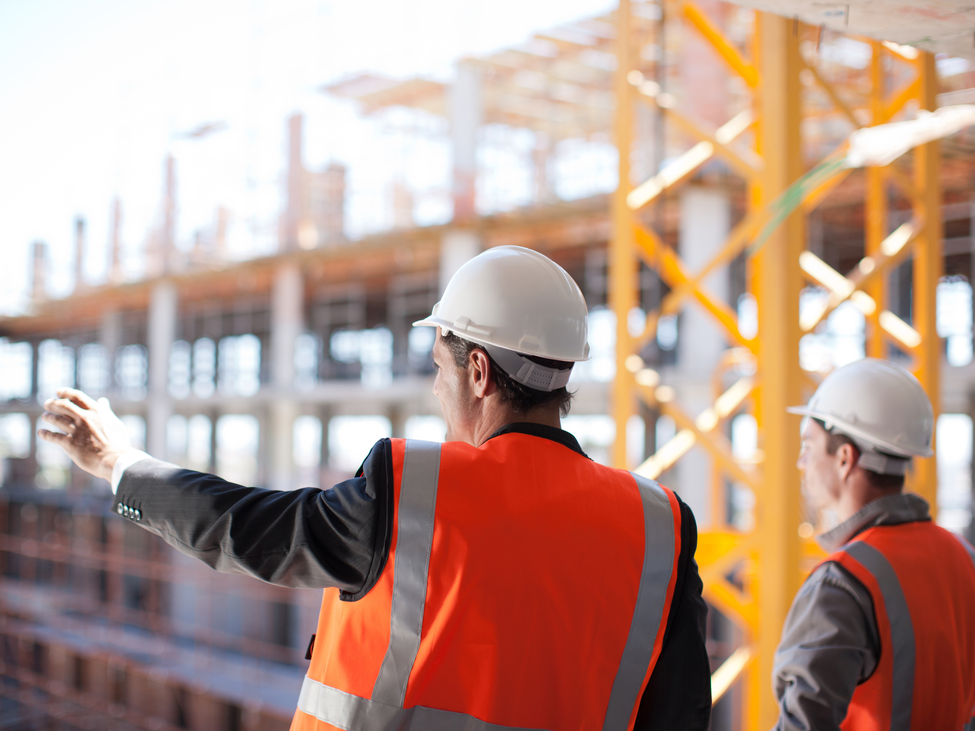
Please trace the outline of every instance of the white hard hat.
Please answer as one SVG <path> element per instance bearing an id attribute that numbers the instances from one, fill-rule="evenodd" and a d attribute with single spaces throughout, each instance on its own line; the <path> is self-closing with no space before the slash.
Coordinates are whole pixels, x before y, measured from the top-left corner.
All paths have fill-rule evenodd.
<path id="1" fill-rule="evenodd" d="M 413 326 L 434 326 L 483 346 L 497 363 L 514 379 L 537 390 L 549 391 L 566 386 L 571 368 L 560 370 L 546 367 L 524 358 L 522 354 L 560 361 L 575 362 L 588 359 L 588 308 L 580 288 L 564 269 L 544 255 L 526 248 L 514 246 L 499 246 L 488 250 L 469 260 L 455 273 L 429 317 L 416 322 Z"/>
<path id="2" fill-rule="evenodd" d="M 911 456 L 929 457 L 933 455 L 931 444 L 934 422 L 932 405 L 919 381 L 908 371 L 888 361 L 868 358 L 844 366 L 829 374 L 820 385 L 807 405 L 789 408 L 788 412 L 799 414 L 822 421 L 829 432 L 843 434 L 851 438 L 861 451 L 860 465 L 866 469 L 885 474 L 903 474 Z"/>

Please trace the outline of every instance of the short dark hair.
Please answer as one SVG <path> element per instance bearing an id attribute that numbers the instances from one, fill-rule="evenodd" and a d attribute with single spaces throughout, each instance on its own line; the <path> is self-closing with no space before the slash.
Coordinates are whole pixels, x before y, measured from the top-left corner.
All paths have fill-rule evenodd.
<path id="1" fill-rule="evenodd" d="M 864 469 L 869 483 L 874 488 L 887 491 L 899 491 L 903 489 L 905 481 L 904 474 L 884 474 Z M 827 429 L 823 420 L 814 419 L 828 434 L 826 449 L 829 455 L 834 455 L 842 445 L 849 444 L 859 456 L 860 450 L 852 439 L 843 433 L 834 433 Z"/>
<path id="2" fill-rule="evenodd" d="M 516 381 L 498 365 L 482 346 L 450 332 L 442 336 L 442 341 L 452 355 L 455 365 L 466 370 L 469 356 L 476 349 L 482 349 L 491 364 L 495 380 L 502 402 L 508 404 L 515 413 L 522 414 L 540 406 L 557 403 L 561 417 L 566 417 L 570 409 L 573 395 L 564 387 L 548 392 L 533 389 Z M 527 358 L 540 365 L 561 370 L 571 366 L 569 362 L 560 361 L 522 354 Z"/>

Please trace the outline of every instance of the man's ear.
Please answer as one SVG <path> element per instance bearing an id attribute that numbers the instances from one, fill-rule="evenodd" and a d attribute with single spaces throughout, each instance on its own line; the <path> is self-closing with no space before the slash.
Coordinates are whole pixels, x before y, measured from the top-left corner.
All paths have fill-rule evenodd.
<path id="1" fill-rule="evenodd" d="M 476 347 L 470 354 L 467 371 L 473 393 L 477 398 L 483 398 L 493 393 L 495 387 L 493 369 L 490 361 L 485 351 Z"/>
<path id="2" fill-rule="evenodd" d="M 840 471 L 840 475 L 842 479 L 846 479 L 852 471 L 858 462 L 859 453 L 854 446 L 848 443 L 844 443 L 838 447 L 835 457 L 837 466 Z"/>

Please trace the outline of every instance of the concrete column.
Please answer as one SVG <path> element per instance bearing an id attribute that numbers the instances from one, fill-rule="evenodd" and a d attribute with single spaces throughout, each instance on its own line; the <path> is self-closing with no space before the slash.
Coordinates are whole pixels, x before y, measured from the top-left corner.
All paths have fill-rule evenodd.
<path id="1" fill-rule="evenodd" d="M 472 220 L 475 214 L 477 163 L 477 137 L 483 118 L 483 97 L 481 80 L 478 68 L 472 63 L 461 61 L 456 68 L 455 78 L 450 90 L 449 105 L 453 162 L 454 223 L 464 223 Z"/>
<path id="2" fill-rule="evenodd" d="M 118 310 L 108 309 L 102 313 L 99 331 L 99 341 L 106 351 L 109 375 L 108 384 L 106 391 L 110 396 L 116 389 L 115 369 L 115 360 L 117 351 L 121 344 L 122 317 Z"/>
<path id="3" fill-rule="evenodd" d="M 34 303 L 39 303 L 47 300 L 46 281 L 47 259 L 47 246 L 45 242 L 41 241 L 35 241 L 32 245 L 32 291 L 31 298 Z"/>
<path id="4" fill-rule="evenodd" d="M 163 273 L 169 272 L 173 265 L 173 259 L 175 252 L 176 226 L 176 182 L 175 159 L 171 154 L 166 157 L 165 172 L 164 223 L 163 231 L 162 250 L 160 256 L 160 266 Z"/>
<path id="5" fill-rule="evenodd" d="M 471 230 L 459 229 L 445 231 L 442 240 L 440 262 L 439 291 L 441 295 L 447 284 L 456 272 L 462 265 L 481 252 L 481 240 L 477 233 Z"/>
<path id="6" fill-rule="evenodd" d="M 390 404 L 387 410 L 387 417 L 390 421 L 392 438 L 405 438 L 405 424 L 408 417 L 407 413 L 402 404 Z"/>
<path id="7" fill-rule="evenodd" d="M 147 452 L 161 459 L 167 458 L 166 441 L 166 429 L 168 420 L 173 411 L 168 389 L 170 351 L 176 336 L 178 305 L 178 296 L 175 284 L 168 280 L 161 280 L 155 284 L 150 296 L 148 319 L 148 393 L 146 415 L 146 442 Z"/>
<path id="8" fill-rule="evenodd" d="M 299 230 L 304 217 L 305 183 L 306 172 L 303 165 L 302 142 L 303 118 L 302 114 L 293 114 L 288 121 L 288 165 L 286 185 L 286 207 L 282 217 L 279 249 L 283 251 L 292 250 L 298 248 Z"/>
<path id="9" fill-rule="evenodd" d="M 120 199 L 116 196 L 113 200 L 111 218 L 111 232 L 110 236 L 111 252 L 111 259 L 109 269 L 109 282 L 112 284 L 117 284 L 121 282 L 123 278 L 123 273 L 121 259 L 121 243 L 122 209 Z"/>
<path id="10" fill-rule="evenodd" d="M 693 303 L 681 312 L 677 359 L 674 382 L 680 404 L 694 417 L 712 404 L 714 399 L 712 375 L 727 344 L 721 329 L 704 309 Z M 690 271 L 699 271 L 724 243 L 730 229 L 731 202 L 727 192 L 715 188 L 689 187 L 683 191 L 680 202 L 680 252 Z M 676 488 L 695 513 L 699 525 L 707 526 L 712 520 L 710 501 L 713 467 L 711 458 L 703 448 L 697 447 L 676 464 L 674 469 Z M 726 270 L 722 269 L 708 277 L 704 284 L 715 298 L 726 301 L 730 294 L 730 278 Z"/>
<path id="11" fill-rule="evenodd" d="M 210 443 L 209 458 L 207 470 L 212 473 L 216 471 L 218 447 L 217 430 L 217 422 L 221 416 L 220 411 L 214 408 L 207 415 L 210 420 L 211 427 L 210 434 Z"/>
<path id="12" fill-rule="evenodd" d="M 84 288 L 84 263 L 86 252 L 85 225 L 85 219 L 79 216 L 75 220 L 75 275 L 74 292 L 79 294 Z"/>
<path id="13" fill-rule="evenodd" d="M 303 331 L 303 311 L 304 299 L 302 273 L 296 264 L 285 264 L 276 273 L 272 294 L 271 313 L 270 379 L 276 397 L 270 401 L 266 433 L 260 437 L 266 441 L 268 458 L 268 482 L 273 489 L 293 489 L 293 425 L 299 411 L 294 389 L 295 370 L 294 365 L 295 340 Z"/>
<path id="14" fill-rule="evenodd" d="M 331 406 L 327 404 L 319 407 L 318 414 L 322 426 L 320 452 L 320 469 L 323 470 L 330 467 L 330 454 L 329 431 L 329 426 L 333 410 Z M 322 483 L 324 487 L 326 483 Z"/>

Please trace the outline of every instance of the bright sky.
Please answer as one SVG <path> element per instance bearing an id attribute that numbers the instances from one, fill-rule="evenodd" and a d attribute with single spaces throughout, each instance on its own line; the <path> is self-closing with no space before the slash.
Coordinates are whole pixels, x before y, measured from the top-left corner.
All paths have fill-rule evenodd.
<path id="1" fill-rule="evenodd" d="M 604 11 L 614 3 L 603 0 L 495 0 L 489 3 L 466 0 L 377 0 L 361 3 L 332 0 L 243 0 L 148 0 L 137 3 L 105 0 L 0 0 L 0 303 L 0 314 L 20 312 L 28 297 L 29 243 L 40 238 L 50 244 L 53 269 L 48 288 L 57 296 L 69 293 L 74 284 L 73 219 L 80 214 L 87 220 L 89 248 L 85 274 L 93 284 L 103 278 L 107 261 L 111 202 L 116 193 L 123 201 L 123 245 L 134 252 L 158 222 L 166 152 L 177 157 L 178 246 L 189 246 L 195 230 L 212 223 L 216 205 L 226 205 L 235 215 L 229 242 L 239 256 L 261 252 L 273 236 L 284 167 L 286 117 L 296 110 L 306 113 L 306 163 L 315 168 L 333 160 L 352 163 L 364 140 L 351 103 L 328 99 L 317 90 L 323 84 L 364 70 L 400 77 L 423 75 L 449 80 L 453 61 L 466 54 L 480 54 L 523 41 L 534 31 Z M 225 122 L 227 129 L 200 140 L 179 139 L 185 133 L 210 122 Z"/>

